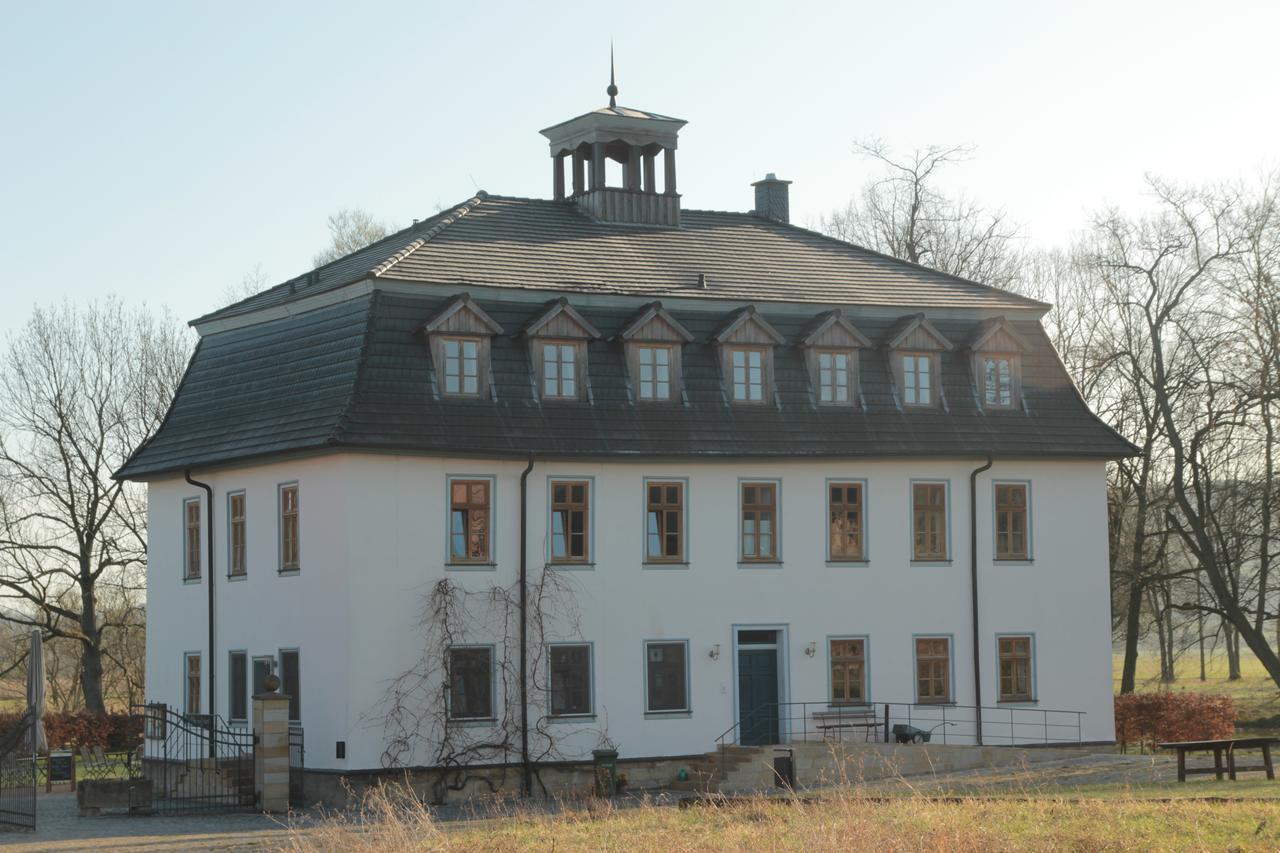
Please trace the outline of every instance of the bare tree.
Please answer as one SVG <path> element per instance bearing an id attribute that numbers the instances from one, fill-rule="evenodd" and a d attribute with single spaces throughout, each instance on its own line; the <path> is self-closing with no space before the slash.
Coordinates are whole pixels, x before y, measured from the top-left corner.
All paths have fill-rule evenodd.
<path id="1" fill-rule="evenodd" d="M 226 305 L 242 301 L 256 295 L 269 287 L 270 280 L 261 263 L 257 263 L 254 268 L 244 275 L 239 283 L 235 285 L 228 285 L 221 294 L 220 301 L 222 305 Z"/>
<path id="2" fill-rule="evenodd" d="M 963 196 L 950 197 L 939 188 L 939 172 L 968 160 L 973 149 L 963 146 L 929 146 L 899 158 L 880 140 L 855 142 L 855 151 L 882 164 L 885 174 L 862 189 L 844 208 L 821 218 L 818 229 L 831 236 L 947 273 L 999 287 L 1009 287 L 1017 278 L 1021 264 L 1017 226 L 1009 222 L 1002 210 L 990 210 Z"/>
<path id="3" fill-rule="evenodd" d="M 105 711 L 104 674 L 120 647 L 112 638 L 139 630 L 146 554 L 146 510 L 143 488 L 112 479 L 112 474 L 160 422 L 180 380 L 190 350 L 185 330 L 166 314 L 158 318 L 143 310 L 127 310 L 118 300 L 110 299 L 81 308 L 37 309 L 24 329 L 10 338 L 0 366 L 0 619 L 19 625 L 39 627 L 47 638 L 75 643 L 79 684 L 87 710 Z"/>
<path id="4" fill-rule="evenodd" d="M 343 209 L 329 216 L 328 225 L 331 241 L 328 247 L 314 256 L 312 265 L 319 267 L 365 247 L 387 236 L 390 232 L 387 225 L 377 220 L 369 213 L 360 209 Z"/>

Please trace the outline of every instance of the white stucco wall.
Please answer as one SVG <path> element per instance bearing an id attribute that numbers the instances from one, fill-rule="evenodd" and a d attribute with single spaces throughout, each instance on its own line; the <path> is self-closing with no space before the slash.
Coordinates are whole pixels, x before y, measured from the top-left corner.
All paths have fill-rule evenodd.
<path id="1" fill-rule="evenodd" d="M 914 697 L 913 634 L 952 635 L 954 700 L 974 705 L 969 587 L 968 476 L 980 459 L 879 461 L 650 463 L 538 463 L 529 478 L 530 572 L 538 572 L 544 560 L 549 476 L 593 478 L 594 568 L 571 571 L 584 640 L 593 643 L 596 722 L 568 728 L 567 754 L 586 754 L 604 723 L 624 757 L 704 753 L 735 720 L 734 625 L 767 625 L 785 628 L 784 700 L 821 701 L 828 695 L 827 637 L 857 634 L 868 638 L 869 699 L 875 702 L 910 702 Z M 251 657 L 300 648 L 308 767 L 377 768 L 384 745 L 374 710 L 389 681 L 424 653 L 419 621 L 430 585 L 447 574 L 473 589 L 514 582 L 518 568 L 519 462 L 339 454 L 195 474 L 215 489 L 218 713 L 227 715 L 227 652 L 244 648 Z M 1035 635 L 1036 708 L 1085 710 L 1083 740 L 1113 739 L 1104 462 L 1002 461 L 978 480 L 978 540 L 984 706 L 997 704 L 996 636 L 1007 633 Z M 182 499 L 203 494 L 177 477 L 151 483 L 147 698 L 181 706 L 183 651 L 202 651 L 207 643 L 206 586 L 182 581 Z M 446 570 L 447 475 L 495 476 L 494 569 L 486 571 Z M 655 569 L 642 566 L 645 477 L 687 479 L 688 568 Z M 737 496 L 741 478 L 780 480 L 781 568 L 739 568 Z M 686 639 L 690 649 L 690 715 L 646 720 L 642 640 Z M 826 480 L 865 479 L 869 561 L 866 565 L 828 565 L 826 557 Z M 951 564 L 910 564 L 910 481 L 949 480 Z M 992 481 L 1030 482 L 1032 562 L 993 565 Z M 278 576 L 277 486 L 294 480 L 300 485 L 302 570 L 295 576 Z M 242 489 L 247 493 L 248 578 L 227 580 L 226 493 Z M 346 760 L 335 759 L 335 741 L 346 741 Z M 495 642 L 501 638 L 467 637 L 469 642 Z M 707 654 L 718 643 L 718 661 Z"/>

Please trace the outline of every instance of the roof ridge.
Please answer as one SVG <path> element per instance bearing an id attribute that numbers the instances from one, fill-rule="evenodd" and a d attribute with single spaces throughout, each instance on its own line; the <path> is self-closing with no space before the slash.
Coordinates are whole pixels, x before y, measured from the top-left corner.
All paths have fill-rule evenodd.
<path id="1" fill-rule="evenodd" d="M 438 235 L 448 227 L 479 206 L 491 196 L 484 191 L 479 189 L 474 196 L 458 205 L 445 215 L 422 236 L 408 244 L 369 270 L 367 274 L 376 277 L 382 276 L 398 263 L 411 255 L 419 248 Z M 411 229 L 419 226 L 415 224 Z"/>

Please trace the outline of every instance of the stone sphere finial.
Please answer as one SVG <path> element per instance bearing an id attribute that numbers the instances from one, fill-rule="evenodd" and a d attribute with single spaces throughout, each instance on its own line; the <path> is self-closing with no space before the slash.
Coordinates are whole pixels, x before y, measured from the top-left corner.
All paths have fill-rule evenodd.
<path id="1" fill-rule="evenodd" d="M 263 681 L 263 686 L 267 692 L 276 692 L 279 688 L 281 683 L 279 678 L 276 674 L 272 673 L 266 676 Z"/>

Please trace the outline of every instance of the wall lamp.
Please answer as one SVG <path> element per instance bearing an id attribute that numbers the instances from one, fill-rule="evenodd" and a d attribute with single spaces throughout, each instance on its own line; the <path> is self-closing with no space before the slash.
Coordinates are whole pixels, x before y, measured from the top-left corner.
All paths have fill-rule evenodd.
<path id="1" fill-rule="evenodd" d="M 708 653 L 709 658 L 713 660 L 718 660 L 720 656 L 720 644 L 714 644 Z"/>
<path id="2" fill-rule="evenodd" d="M 813 658 L 816 654 L 816 642 L 812 641 L 807 644 L 804 650 L 806 656 Z"/>

